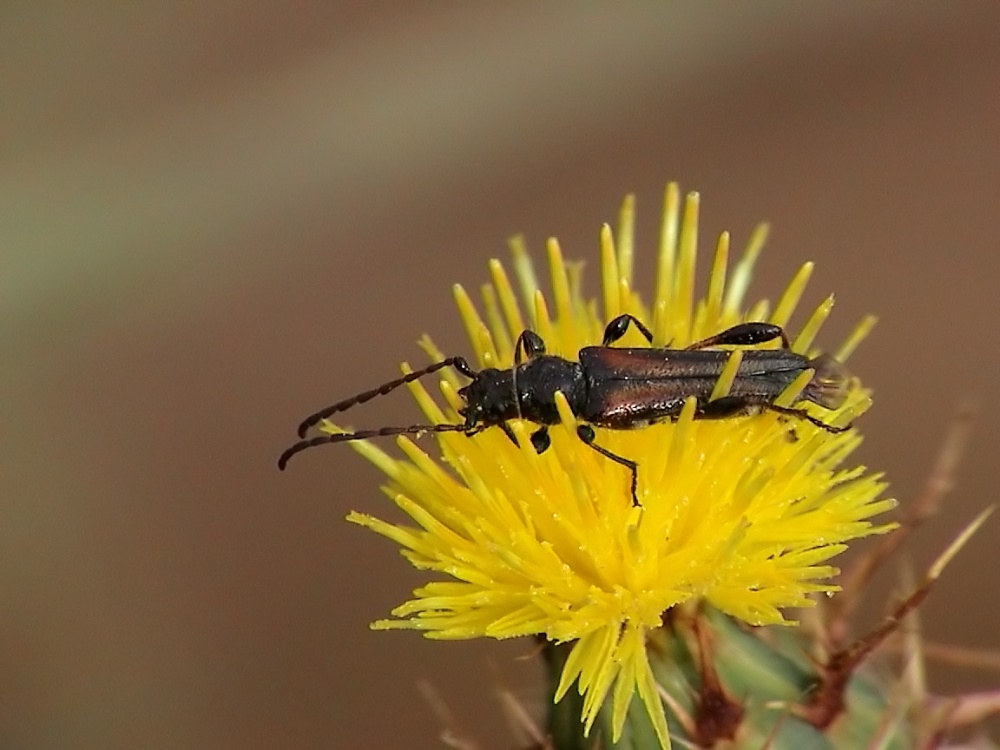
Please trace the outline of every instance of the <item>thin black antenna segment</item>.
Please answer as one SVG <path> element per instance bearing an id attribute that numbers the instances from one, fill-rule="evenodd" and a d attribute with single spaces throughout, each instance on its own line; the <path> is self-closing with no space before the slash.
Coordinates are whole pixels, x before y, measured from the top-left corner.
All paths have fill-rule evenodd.
<path id="1" fill-rule="evenodd" d="M 450 357 L 421 369 L 414 371 L 371 390 L 366 391 L 327 407 L 309 416 L 298 425 L 297 433 L 300 438 L 304 438 L 309 429 L 333 414 L 345 411 L 357 405 L 362 404 L 378 396 L 384 395 L 401 386 L 442 369 L 452 366 L 462 374 L 471 378 L 476 374 L 462 356 Z M 337 440 L 324 440 L 320 442 L 340 442 L 345 438 L 341 436 L 324 436 L 340 438 Z M 365 437 L 375 437 L 376 433 Z M 388 434 L 402 434 L 400 433 L 384 433 Z"/>
<path id="2" fill-rule="evenodd" d="M 292 456 L 307 449 L 320 445 L 361 440 L 372 438 L 409 434 L 456 432 L 464 432 L 468 435 L 474 435 L 486 428 L 482 426 L 470 429 L 465 424 L 437 424 L 435 425 L 414 425 L 403 427 L 386 427 L 378 429 L 355 432 L 323 435 L 299 441 L 284 451 L 278 459 L 278 467 L 282 472 Z"/>

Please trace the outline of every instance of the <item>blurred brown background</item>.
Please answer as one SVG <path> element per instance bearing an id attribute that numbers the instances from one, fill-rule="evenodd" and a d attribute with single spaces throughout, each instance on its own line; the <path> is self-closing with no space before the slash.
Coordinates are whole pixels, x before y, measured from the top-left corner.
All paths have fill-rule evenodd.
<path id="1" fill-rule="evenodd" d="M 366 629 L 420 582 L 389 543 L 341 521 L 348 509 L 385 512 L 376 472 L 346 448 L 303 456 L 283 475 L 273 467 L 300 416 L 393 375 L 400 359 L 420 360 L 414 340 L 427 330 L 446 348 L 466 351 L 449 295 L 454 280 L 476 288 L 511 233 L 524 231 L 535 250 L 554 233 L 568 256 L 594 259 L 598 224 L 614 219 L 623 193 L 638 192 L 644 268 L 650 267 L 662 185 L 671 178 L 703 193 L 703 251 L 723 228 L 741 245 L 756 220 L 769 219 L 775 227 L 751 296 L 774 296 L 801 260 L 818 262 L 806 304 L 836 290 L 839 307 L 821 339 L 831 345 L 869 310 L 882 321 L 851 364 L 878 392 L 859 460 L 886 472 L 902 501 L 915 496 L 960 398 L 977 394 L 981 416 L 949 506 L 910 550 L 922 566 L 983 506 L 997 501 L 1000 399 L 996 396 L 1000 169 L 1000 5 L 993 2 L 873 4 L 687 3 L 653 6 L 329 4 L 309 0 L 191 3 L 151 0 L 142 4 L 9 3 L 0 12 L 0 273 L 3 515 L 0 525 L 0 748 L 434 748 L 439 727 L 414 685 L 426 677 L 487 749 L 514 746 L 492 694 L 498 679 L 531 704 L 542 694 L 529 642 L 432 644 L 411 633 L 372 634 Z M 922 612 L 931 639 L 995 649 L 1000 526 L 995 518 L 952 566 Z M 415 411 L 404 395 L 352 415 L 356 425 L 405 422 Z M 932 678 L 943 691 L 997 685 L 999 675 L 936 667 Z"/>

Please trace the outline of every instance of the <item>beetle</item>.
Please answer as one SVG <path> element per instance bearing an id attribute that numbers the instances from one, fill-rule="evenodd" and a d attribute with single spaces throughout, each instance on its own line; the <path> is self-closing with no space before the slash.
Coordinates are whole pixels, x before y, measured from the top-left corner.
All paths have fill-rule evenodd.
<path id="1" fill-rule="evenodd" d="M 337 403 L 306 418 L 298 427 L 300 440 L 282 453 L 277 466 L 283 471 L 292 456 L 308 448 L 324 444 L 404 434 L 461 432 L 470 437 L 490 427 L 499 427 L 517 445 L 510 421 L 519 418 L 538 425 L 529 440 L 539 454 L 550 446 L 549 427 L 560 422 L 555 393 L 562 392 L 578 421 L 577 435 L 584 444 L 630 471 L 632 504 L 637 505 L 638 463 L 596 444 L 596 427 L 620 430 L 640 428 L 659 421 L 677 420 L 687 399 L 695 398 L 694 419 L 726 419 L 768 410 L 811 423 L 833 434 L 848 430 L 852 425 L 834 426 L 815 417 L 802 408 L 779 405 L 775 400 L 807 368 L 815 371 L 798 398 L 830 410 L 841 407 L 848 396 L 849 375 L 843 365 L 827 354 L 812 359 L 791 350 L 787 335 L 779 325 L 762 322 L 744 322 L 683 348 L 625 348 L 612 346 L 633 325 L 651 345 L 653 334 L 638 318 L 627 313 L 614 318 L 605 328 L 601 345 L 581 348 L 575 361 L 547 353 L 543 339 L 530 329 L 522 332 L 516 341 L 513 368 L 474 370 L 462 356 L 448 358 Z M 472 381 L 457 391 L 465 405 L 458 411 L 465 421 L 455 424 L 412 425 L 304 438 L 308 430 L 331 415 L 342 412 L 434 372 L 451 366 Z M 727 395 L 713 399 L 712 394 L 731 352 L 719 346 L 752 346 L 780 339 L 782 348 L 745 350 Z"/>

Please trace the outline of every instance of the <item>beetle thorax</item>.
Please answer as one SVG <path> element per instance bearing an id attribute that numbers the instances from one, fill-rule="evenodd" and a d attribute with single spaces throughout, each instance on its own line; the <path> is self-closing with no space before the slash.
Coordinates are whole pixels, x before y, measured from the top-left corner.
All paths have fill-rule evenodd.
<path id="1" fill-rule="evenodd" d="M 459 395 L 467 402 L 463 412 L 475 423 L 494 425 L 513 419 L 521 418 L 540 424 L 553 424 L 559 421 L 554 394 L 561 391 L 566 397 L 572 410 L 577 413 L 582 409 L 585 393 L 585 385 L 580 364 L 556 356 L 540 355 L 518 366 L 515 370 L 483 369 L 469 385 L 460 390 Z M 515 399 L 515 380 L 517 395 Z"/>

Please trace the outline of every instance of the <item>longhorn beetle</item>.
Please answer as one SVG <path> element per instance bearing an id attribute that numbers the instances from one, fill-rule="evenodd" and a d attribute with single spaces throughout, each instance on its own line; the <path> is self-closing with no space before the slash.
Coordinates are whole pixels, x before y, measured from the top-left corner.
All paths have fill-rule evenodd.
<path id="1" fill-rule="evenodd" d="M 476 372 L 462 356 L 451 357 L 334 404 L 306 418 L 298 427 L 299 438 L 321 421 L 434 372 L 451 366 L 472 381 L 457 392 L 465 404 L 459 411 L 465 422 L 454 424 L 415 425 L 318 436 L 296 442 L 279 457 L 278 466 L 283 471 L 292 456 L 308 448 L 324 444 L 403 434 L 461 432 L 470 437 L 496 425 L 517 445 L 509 420 L 524 419 L 539 425 L 529 438 L 538 454 L 550 447 L 549 427 L 560 422 L 554 394 L 561 391 L 578 420 L 577 435 L 584 444 L 630 471 L 632 504 L 637 505 L 638 463 L 596 444 L 595 426 L 613 429 L 635 429 L 666 419 L 677 420 L 687 398 L 695 398 L 695 419 L 725 419 L 767 410 L 807 421 L 831 433 L 840 433 L 851 427 L 829 425 L 802 409 L 775 404 L 780 394 L 807 368 L 815 371 L 799 398 L 829 409 L 840 408 L 847 396 L 848 374 L 841 364 L 828 354 L 812 359 L 792 351 L 783 328 L 764 322 L 742 323 L 681 349 L 612 347 L 633 324 L 651 345 L 653 336 L 649 329 L 633 315 L 616 316 L 606 327 L 601 345 L 581 348 L 576 362 L 547 353 L 541 336 L 527 329 L 516 340 L 513 368 L 502 370 L 490 367 Z M 710 396 L 731 352 L 714 346 L 750 346 L 780 339 L 782 348 L 745 351 L 727 395 L 713 400 Z"/>

